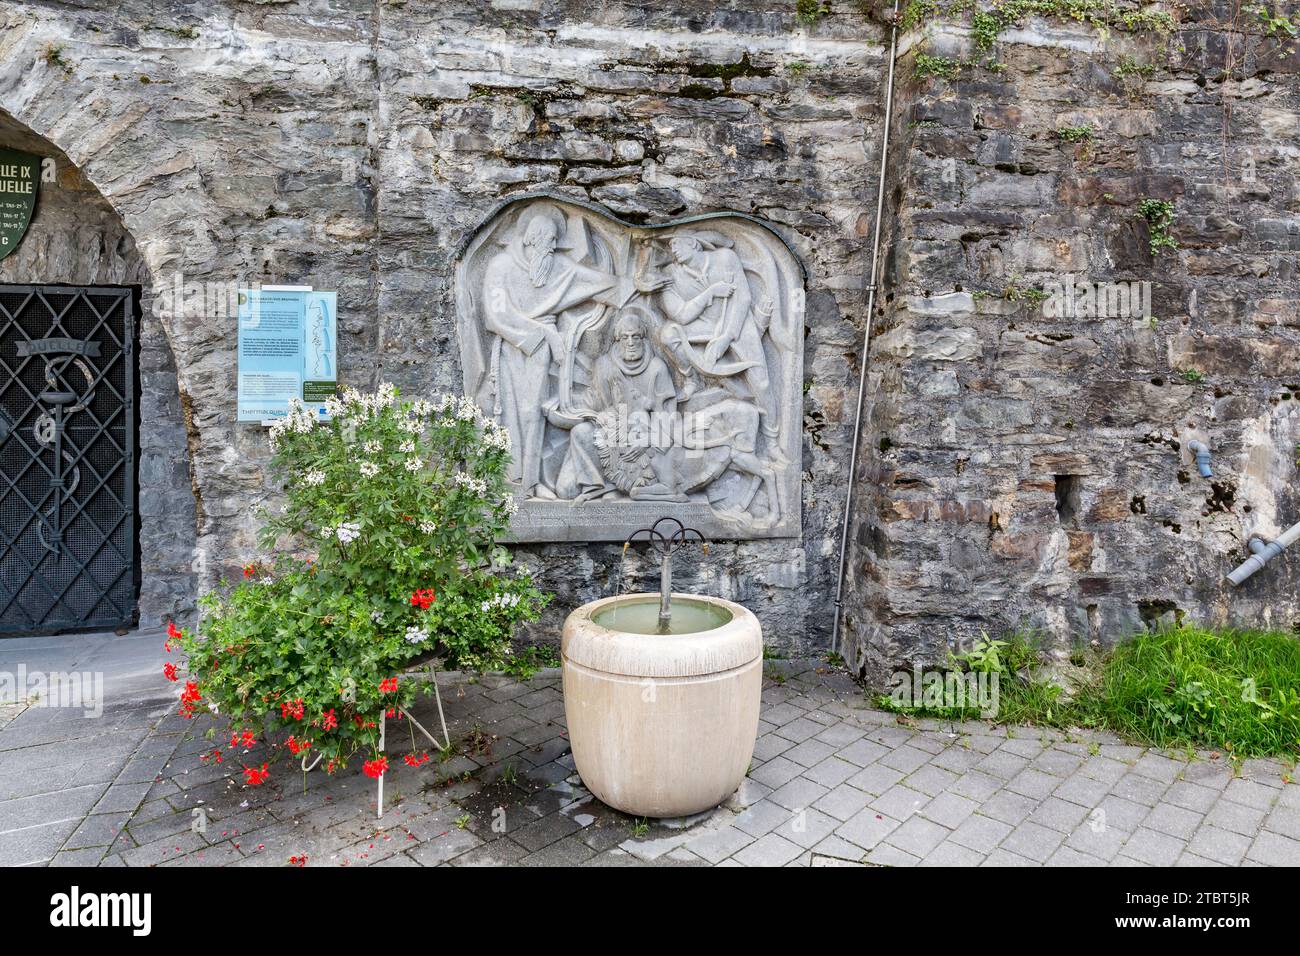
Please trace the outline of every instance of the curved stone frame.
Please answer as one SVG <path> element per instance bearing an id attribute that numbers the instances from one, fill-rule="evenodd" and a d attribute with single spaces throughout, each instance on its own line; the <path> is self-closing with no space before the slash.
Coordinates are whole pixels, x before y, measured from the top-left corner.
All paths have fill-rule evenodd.
<path id="1" fill-rule="evenodd" d="M 455 254 L 457 321 L 464 393 L 475 398 L 488 416 L 511 423 L 516 461 L 522 461 L 513 477 L 520 484 L 519 509 L 510 529 L 513 541 L 618 541 L 669 513 L 714 539 L 797 538 L 801 533 L 802 413 L 805 267 L 774 226 L 742 213 L 715 212 L 649 225 L 631 224 L 596 204 L 549 190 L 516 195 L 496 205 L 464 240 Z M 569 481 L 571 450 L 578 419 L 563 409 L 599 407 L 597 397 L 617 362 L 612 334 L 617 323 L 626 336 L 637 322 L 621 323 L 625 312 L 642 315 L 649 363 L 660 358 L 672 378 L 673 451 L 652 452 L 655 462 L 632 489 L 601 460 L 605 491 Z M 518 407 L 535 408 L 536 401 L 500 401 L 516 386 L 503 380 L 501 357 L 505 354 L 513 376 L 540 344 L 525 314 L 540 294 L 526 282 L 518 227 L 538 218 L 554 221 L 560 274 L 541 291 L 563 296 L 560 287 L 589 290 L 551 301 L 580 303 L 556 310 L 553 326 L 564 341 L 565 355 L 551 361 L 540 385 L 535 373 L 526 397 L 544 396 L 542 438 L 521 436 Z M 737 275 L 746 279 L 693 325 L 672 321 L 687 314 L 684 283 Z M 724 347 L 711 366 L 704 359 L 709 342 L 698 332 L 726 324 L 735 315 L 748 347 Z M 676 262 L 668 242 L 682 236 L 703 239 L 706 254 L 693 274 Z M 595 444 L 605 450 L 608 435 L 638 434 L 619 417 L 617 428 L 604 423 Z M 498 307 L 520 322 L 501 331 Z M 521 493 L 527 481 L 537 480 L 533 496 Z M 507 293 L 501 308 L 503 286 L 515 288 L 522 301 Z M 591 462 L 591 431 L 588 427 L 585 459 Z M 659 462 L 673 460 L 664 479 Z M 648 287 L 663 279 L 669 284 L 653 292 Z M 615 371 L 616 386 L 629 380 Z"/>

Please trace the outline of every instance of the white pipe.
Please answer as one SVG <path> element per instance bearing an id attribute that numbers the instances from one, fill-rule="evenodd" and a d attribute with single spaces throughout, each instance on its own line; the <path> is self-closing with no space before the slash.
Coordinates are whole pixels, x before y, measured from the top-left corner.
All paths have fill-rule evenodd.
<path id="1" fill-rule="evenodd" d="M 847 543 L 851 520 L 867 369 L 877 283 L 881 232 L 890 131 L 898 28 L 899 0 L 894 0 L 888 76 L 875 217 L 871 271 L 867 290 L 868 296 L 860 364 L 860 372 L 845 504 L 840 539 L 838 570 L 834 603 L 831 652 L 839 652 L 839 631 L 847 555 Z"/>
<path id="2" fill-rule="evenodd" d="M 1272 542 L 1265 543 L 1259 546 L 1255 543 L 1258 539 L 1253 538 L 1248 546 L 1254 554 L 1228 575 L 1228 579 L 1235 585 L 1240 585 L 1288 547 L 1300 539 L 1300 522 L 1288 529 Z"/>

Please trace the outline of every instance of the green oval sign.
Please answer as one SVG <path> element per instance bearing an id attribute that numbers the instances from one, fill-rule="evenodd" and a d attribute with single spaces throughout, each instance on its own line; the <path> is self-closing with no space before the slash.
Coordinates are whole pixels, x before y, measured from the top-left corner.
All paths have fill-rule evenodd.
<path id="1" fill-rule="evenodd" d="M 0 260 L 14 251 L 26 232 L 34 210 L 39 182 L 41 160 L 39 156 L 0 147 Z"/>

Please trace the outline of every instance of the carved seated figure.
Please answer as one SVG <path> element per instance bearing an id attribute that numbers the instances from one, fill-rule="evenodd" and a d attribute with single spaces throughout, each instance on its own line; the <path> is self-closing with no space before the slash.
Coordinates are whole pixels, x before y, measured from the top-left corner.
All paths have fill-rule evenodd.
<path id="1" fill-rule="evenodd" d="M 618 312 L 614 322 L 614 340 L 609 351 L 596 360 L 587 396 L 594 407 L 566 413 L 549 402 L 546 410 L 552 425 L 571 428 L 567 451 L 556 482 L 556 495 L 562 499 L 584 501 L 619 492 L 635 500 L 686 501 L 678 474 L 679 449 L 674 444 L 672 424 L 676 414 L 677 392 L 669 368 L 649 342 L 649 319 L 640 309 L 628 308 Z"/>

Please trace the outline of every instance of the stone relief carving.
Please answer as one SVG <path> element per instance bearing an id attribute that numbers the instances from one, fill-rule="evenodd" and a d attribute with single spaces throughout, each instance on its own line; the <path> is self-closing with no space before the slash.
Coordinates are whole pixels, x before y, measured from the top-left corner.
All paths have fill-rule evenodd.
<path id="1" fill-rule="evenodd" d="M 503 206 L 475 233 L 460 255 L 455 279 L 465 393 L 510 431 L 519 510 L 511 530 L 518 541 L 619 540 L 667 512 L 717 539 L 799 536 L 802 407 L 803 269 L 776 232 L 753 218 L 724 213 L 653 227 L 629 225 L 592 205 L 548 195 L 522 197 Z"/>

